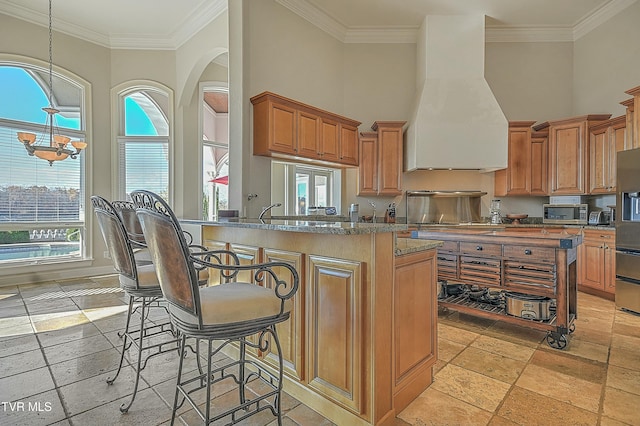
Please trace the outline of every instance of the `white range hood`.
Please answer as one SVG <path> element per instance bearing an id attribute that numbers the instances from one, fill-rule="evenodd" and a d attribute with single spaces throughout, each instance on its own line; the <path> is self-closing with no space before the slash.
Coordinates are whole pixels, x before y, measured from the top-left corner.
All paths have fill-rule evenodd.
<path id="1" fill-rule="evenodd" d="M 507 167 L 508 122 L 484 77 L 485 15 L 431 15 L 424 18 L 417 40 L 417 96 L 407 133 L 405 156 L 405 170 L 432 169 L 495 170 Z"/>

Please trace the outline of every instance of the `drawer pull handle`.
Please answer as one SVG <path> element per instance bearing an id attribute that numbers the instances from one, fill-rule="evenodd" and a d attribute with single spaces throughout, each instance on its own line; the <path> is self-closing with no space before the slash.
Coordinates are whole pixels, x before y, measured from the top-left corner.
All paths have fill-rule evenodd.
<path id="1" fill-rule="evenodd" d="M 483 250 L 483 247 L 479 245 L 477 247 L 476 245 L 476 250 L 481 251 Z"/>
<path id="2" fill-rule="evenodd" d="M 525 249 L 524 252 L 525 255 L 531 255 L 532 253 L 533 252 L 529 249 Z"/>

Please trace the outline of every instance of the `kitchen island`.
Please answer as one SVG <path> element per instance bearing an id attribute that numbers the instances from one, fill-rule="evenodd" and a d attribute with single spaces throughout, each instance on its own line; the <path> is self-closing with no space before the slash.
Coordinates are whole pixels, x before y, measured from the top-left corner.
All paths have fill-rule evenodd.
<path id="1" fill-rule="evenodd" d="M 243 263 L 282 261 L 290 263 L 299 271 L 300 283 L 290 320 L 278 326 L 285 369 L 285 391 L 339 425 L 392 425 L 396 415 L 431 384 L 437 341 L 436 251 L 441 241 L 400 239 L 395 234 L 407 230 L 407 225 L 398 224 L 281 220 L 264 221 L 236 219 L 228 222 L 182 221 L 193 230 L 193 226 L 201 227 L 201 243 L 210 249 L 223 248 L 233 250 Z M 254 351 L 251 355 L 268 366 L 277 366 L 277 358 L 271 353 Z M 209 285 L 218 284 L 212 276 Z"/>
<path id="2" fill-rule="evenodd" d="M 471 285 L 473 291 L 462 291 L 455 294 L 439 294 L 441 306 L 478 316 L 504 321 L 547 331 L 547 342 L 552 348 L 563 349 L 567 344 L 566 335 L 574 331 L 577 314 L 577 270 L 576 266 L 577 248 L 583 237 L 559 228 L 486 228 L 477 227 L 445 227 L 425 228 L 411 233 L 413 238 L 437 239 L 443 241 L 443 246 L 438 249 L 438 279 L 444 282 L 459 283 L 463 285 L 462 290 L 468 290 Z M 500 295 L 504 296 L 504 303 L 497 303 Z M 492 297 L 481 298 L 483 291 Z M 546 305 L 544 314 L 540 312 L 540 307 Z"/>

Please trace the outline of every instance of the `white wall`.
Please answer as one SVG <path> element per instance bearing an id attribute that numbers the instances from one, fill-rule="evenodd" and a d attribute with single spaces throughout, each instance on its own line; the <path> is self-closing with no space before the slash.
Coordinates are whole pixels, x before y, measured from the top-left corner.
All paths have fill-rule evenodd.
<path id="1" fill-rule="evenodd" d="M 597 28 L 579 39 L 574 44 L 573 107 L 575 116 L 591 113 L 611 113 L 615 117 L 625 113 L 625 108 L 618 103 L 631 97 L 624 91 L 640 85 L 640 21 L 640 1 L 632 5 Z"/>

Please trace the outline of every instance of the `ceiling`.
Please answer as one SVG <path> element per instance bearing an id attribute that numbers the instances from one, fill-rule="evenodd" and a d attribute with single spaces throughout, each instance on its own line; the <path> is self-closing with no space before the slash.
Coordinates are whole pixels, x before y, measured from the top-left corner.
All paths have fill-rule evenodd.
<path id="1" fill-rule="evenodd" d="M 274 0 L 344 42 L 411 42 L 424 16 L 428 14 L 483 14 L 487 16 L 487 41 L 496 41 L 570 41 L 578 38 L 637 0 L 382 0 Z M 111 48 L 175 49 L 227 9 L 227 0 L 53 0 L 53 29 Z M 41 25 L 48 25 L 48 0 L 0 0 L 0 12 Z"/>

